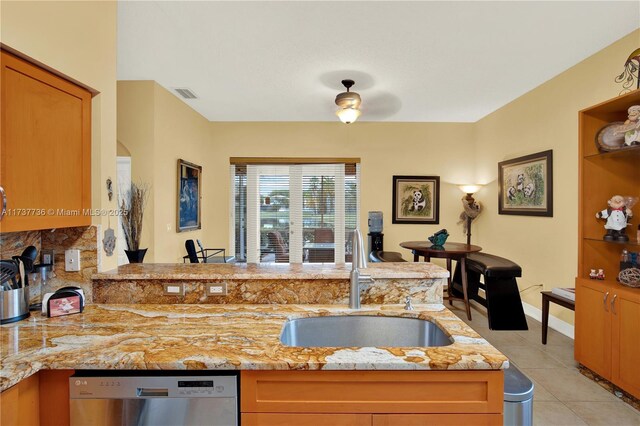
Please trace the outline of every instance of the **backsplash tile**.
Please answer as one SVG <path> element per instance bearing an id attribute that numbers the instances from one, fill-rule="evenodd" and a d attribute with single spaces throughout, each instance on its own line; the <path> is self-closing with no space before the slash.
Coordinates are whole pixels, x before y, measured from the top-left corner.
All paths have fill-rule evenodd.
<path id="1" fill-rule="evenodd" d="M 89 227 L 67 228 L 60 228 L 52 230 L 30 231 L 7 233 L 0 233 L 0 258 L 9 259 L 15 255 L 20 255 L 25 248 L 31 245 L 36 247 L 38 251 L 38 258 L 36 262 L 40 263 L 40 253 L 42 249 L 52 249 L 54 253 L 54 270 L 48 287 L 53 290 L 66 286 L 77 286 L 83 289 L 87 302 L 92 301 L 92 288 L 91 275 L 97 271 L 98 265 L 98 244 L 97 229 L 94 225 Z M 68 249 L 80 249 L 81 271 L 77 272 L 67 272 L 64 267 L 65 253 Z M 32 297 L 40 293 L 40 288 L 32 285 L 30 292 Z"/>
<path id="2" fill-rule="evenodd" d="M 40 254 L 41 246 L 41 231 L 25 231 L 23 232 L 0 233 L 0 259 L 11 259 L 12 256 L 21 255 L 24 249 L 29 246 L 34 246 Z"/>
<path id="3" fill-rule="evenodd" d="M 61 228 L 50 231 L 42 231 L 42 238 L 41 243 L 42 249 L 50 249 L 54 250 L 55 265 L 53 277 L 51 281 L 51 288 L 55 289 L 66 286 L 77 286 L 83 289 L 87 301 L 92 301 L 92 284 L 91 277 L 93 273 L 97 272 L 98 262 L 97 256 L 98 244 L 97 229 L 94 225 L 89 227 L 69 228 Z M 65 251 L 70 249 L 76 249 L 80 250 L 80 260 L 81 270 L 78 272 L 67 272 L 64 267 L 65 259 Z"/>

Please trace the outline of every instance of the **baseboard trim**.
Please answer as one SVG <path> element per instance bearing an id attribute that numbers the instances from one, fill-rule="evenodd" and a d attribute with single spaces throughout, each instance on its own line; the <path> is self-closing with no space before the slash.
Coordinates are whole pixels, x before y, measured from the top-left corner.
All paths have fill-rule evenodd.
<path id="1" fill-rule="evenodd" d="M 549 315 L 549 327 L 574 340 L 574 326 L 552 315 Z M 541 309 L 527 303 L 523 302 L 522 304 L 526 315 L 531 317 L 541 322 L 542 320 L 542 313 Z"/>

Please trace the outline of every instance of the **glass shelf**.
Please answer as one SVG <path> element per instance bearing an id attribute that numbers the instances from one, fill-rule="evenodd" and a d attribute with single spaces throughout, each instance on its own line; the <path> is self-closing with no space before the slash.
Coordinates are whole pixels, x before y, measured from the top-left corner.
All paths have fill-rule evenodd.
<path id="1" fill-rule="evenodd" d="M 596 241 L 605 243 L 609 244 L 626 245 L 640 246 L 640 242 L 636 240 L 632 239 L 626 242 L 616 241 L 606 241 L 601 238 L 584 237 L 585 240 L 592 241 Z"/>
<path id="2" fill-rule="evenodd" d="M 624 148 L 617 150 L 604 152 L 600 152 L 596 154 L 590 154 L 584 156 L 585 159 L 600 158 L 607 158 L 632 157 L 640 157 L 640 145 L 635 145 L 628 148 Z"/>

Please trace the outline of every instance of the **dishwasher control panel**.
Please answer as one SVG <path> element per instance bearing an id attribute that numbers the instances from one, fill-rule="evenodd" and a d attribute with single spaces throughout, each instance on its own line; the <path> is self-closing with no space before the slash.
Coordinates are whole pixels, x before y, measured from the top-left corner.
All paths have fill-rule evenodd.
<path id="1" fill-rule="evenodd" d="M 123 399 L 168 398 L 202 398 L 237 397 L 237 375 L 221 376 L 148 376 L 106 377 L 85 377 L 78 375 L 73 375 L 69 380 L 71 399 L 83 399 L 112 398 Z"/>

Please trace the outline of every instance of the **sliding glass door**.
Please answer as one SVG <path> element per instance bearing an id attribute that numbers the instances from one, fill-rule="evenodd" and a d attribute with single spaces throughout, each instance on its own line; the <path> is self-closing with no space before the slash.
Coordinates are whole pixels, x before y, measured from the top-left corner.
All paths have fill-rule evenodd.
<path id="1" fill-rule="evenodd" d="M 312 164 L 270 165 L 250 164 L 243 167 L 231 166 L 234 182 L 232 196 L 234 206 L 232 214 L 233 234 L 232 242 L 235 247 L 236 259 L 252 263 L 264 262 L 317 263 L 350 261 L 350 234 L 358 225 L 358 167 L 354 165 L 340 164 Z"/>

